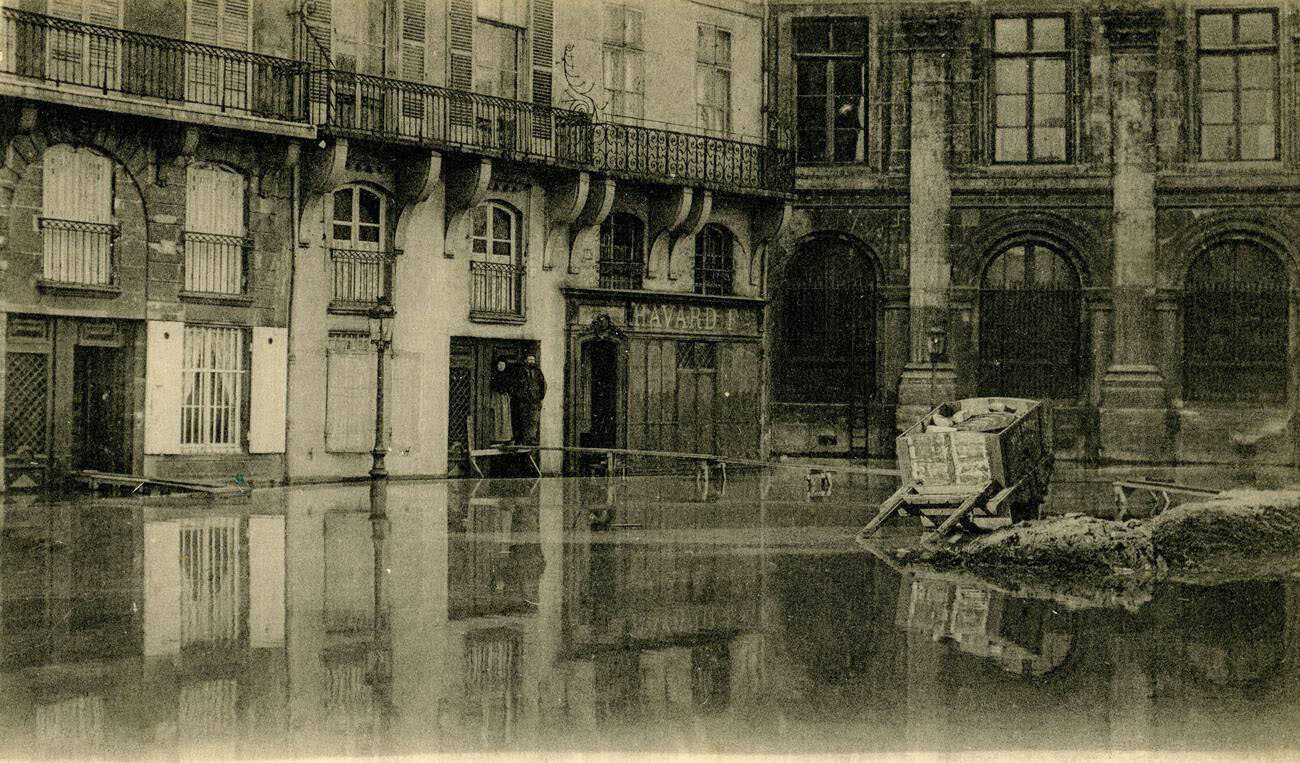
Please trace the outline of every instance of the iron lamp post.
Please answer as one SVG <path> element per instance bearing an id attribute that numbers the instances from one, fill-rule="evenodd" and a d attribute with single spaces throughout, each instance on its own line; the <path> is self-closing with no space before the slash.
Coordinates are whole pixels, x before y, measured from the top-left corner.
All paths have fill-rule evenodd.
<path id="1" fill-rule="evenodd" d="M 931 374 L 929 380 L 929 410 L 933 410 L 935 405 L 934 396 L 935 377 L 937 373 L 937 364 L 944 354 L 946 342 L 946 329 L 941 323 L 932 322 L 927 330 L 927 343 Z"/>
<path id="2" fill-rule="evenodd" d="M 385 457 L 388 449 L 385 434 L 384 401 L 384 373 L 385 357 L 392 344 L 392 320 L 396 311 L 385 298 L 378 303 L 368 314 L 371 340 L 375 346 L 377 355 L 375 434 L 372 455 L 372 466 L 368 474 L 372 480 L 386 479 L 388 475 L 385 463 Z"/>

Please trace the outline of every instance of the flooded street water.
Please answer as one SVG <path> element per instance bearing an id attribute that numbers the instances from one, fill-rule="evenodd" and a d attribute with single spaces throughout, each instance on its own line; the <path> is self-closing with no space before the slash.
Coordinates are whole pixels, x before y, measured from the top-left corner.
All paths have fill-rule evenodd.
<path id="1" fill-rule="evenodd" d="M 0 557 L 0 755 L 7 757 L 280 757 L 485 751 L 852 752 L 1015 749 L 1294 750 L 1300 742 L 1300 578 L 1217 584 L 1166 583 L 1096 602 L 1079 595 L 1036 598 L 963 577 L 900 570 L 861 549 L 851 538 L 893 483 L 839 479 L 830 498 L 809 499 L 802 478 L 748 475 L 704 486 L 685 478 L 391 483 L 384 518 L 373 517 L 368 484 L 262 490 L 239 502 L 92 500 L 56 504 L 12 494 L 5 499 Z"/>

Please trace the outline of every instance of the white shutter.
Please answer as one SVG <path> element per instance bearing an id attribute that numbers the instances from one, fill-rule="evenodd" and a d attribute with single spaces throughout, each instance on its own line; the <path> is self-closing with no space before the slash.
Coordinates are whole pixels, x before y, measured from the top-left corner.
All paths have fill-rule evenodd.
<path id="1" fill-rule="evenodd" d="M 84 11 L 84 20 L 89 23 L 118 28 L 121 24 L 121 5 L 119 0 L 85 0 Z"/>
<path id="2" fill-rule="evenodd" d="M 182 400 L 182 364 L 184 324 L 180 322 L 160 321 L 147 321 L 145 427 L 145 454 L 172 454 L 180 452 L 180 423 Z"/>
<path id="3" fill-rule="evenodd" d="M 223 46 L 243 50 L 247 50 L 250 46 L 250 34 L 251 0 L 223 0 L 220 19 L 220 44 Z"/>
<path id="4" fill-rule="evenodd" d="M 190 41 L 203 44 L 213 45 L 218 44 L 220 37 L 220 0 L 189 0 L 189 23 L 187 36 Z"/>
<path id="5" fill-rule="evenodd" d="M 145 656 L 173 654 L 179 650 L 181 614 L 180 610 L 181 588 L 179 538 L 178 526 L 173 522 L 151 521 L 144 524 L 144 591 L 143 636 Z"/>
<path id="6" fill-rule="evenodd" d="M 244 232 L 244 179 L 237 173 L 216 166 L 196 164 L 190 166 L 187 171 L 186 230 L 225 235 L 242 236 Z"/>
<path id="7" fill-rule="evenodd" d="M 112 219 L 112 165 L 109 159 L 88 150 L 78 150 L 77 155 L 77 169 L 78 187 L 81 193 L 78 219 L 98 223 L 110 223 Z"/>
<path id="8" fill-rule="evenodd" d="M 42 213 L 44 217 L 59 219 L 71 219 L 76 215 L 77 199 L 76 190 L 77 152 L 68 145 L 56 145 L 47 149 L 44 155 L 43 174 L 43 206 Z"/>
<path id="9" fill-rule="evenodd" d="M 330 452 L 367 452 L 372 448 L 375 404 L 373 379 L 375 374 L 374 355 L 370 353 L 338 351 L 331 350 L 327 357 L 326 422 L 326 449 Z"/>
<path id="10" fill-rule="evenodd" d="M 251 453 L 283 453 L 285 449 L 286 401 L 287 373 L 287 329 L 274 327 L 253 327 L 249 435 L 249 449 Z"/>
<path id="11" fill-rule="evenodd" d="M 285 633 L 285 517 L 276 515 L 265 516 L 253 515 L 247 519 L 249 580 L 248 586 L 249 604 L 248 626 L 250 647 L 255 648 L 271 648 L 283 645 Z"/>

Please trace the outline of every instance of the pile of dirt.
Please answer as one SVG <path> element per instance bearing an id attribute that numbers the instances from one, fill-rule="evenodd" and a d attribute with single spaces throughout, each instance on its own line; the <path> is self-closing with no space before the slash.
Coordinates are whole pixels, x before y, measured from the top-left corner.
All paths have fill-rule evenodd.
<path id="1" fill-rule="evenodd" d="M 1222 555 L 1253 556 L 1300 550 L 1300 490 L 1255 490 L 1243 489 L 1226 492 L 1210 500 L 1180 505 L 1158 515 L 1148 522 L 1153 543 L 1157 551 L 1171 566 L 1196 567 Z"/>

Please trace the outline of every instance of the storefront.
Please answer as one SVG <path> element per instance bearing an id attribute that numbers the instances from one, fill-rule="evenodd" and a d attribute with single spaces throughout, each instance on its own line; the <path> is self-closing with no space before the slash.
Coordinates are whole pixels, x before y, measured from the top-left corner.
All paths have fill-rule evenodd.
<path id="1" fill-rule="evenodd" d="M 761 457 L 762 407 L 762 332 L 764 301 L 756 298 L 575 289 L 566 289 L 567 356 L 566 445 L 714 454 L 748 458 Z"/>

